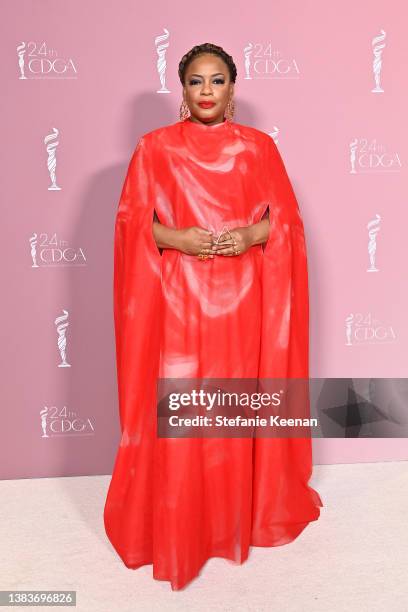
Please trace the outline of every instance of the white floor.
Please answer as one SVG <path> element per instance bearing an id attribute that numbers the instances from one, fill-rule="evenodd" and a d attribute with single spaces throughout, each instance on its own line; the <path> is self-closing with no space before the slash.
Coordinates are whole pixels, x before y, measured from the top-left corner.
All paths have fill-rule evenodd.
<path id="1" fill-rule="evenodd" d="M 0 482 L 0 540 L 1 544 L 0 571 L 0 590 L 25 589 L 45 590 L 72 589 L 77 591 L 77 610 L 87 612 L 122 612 L 183 610 L 309 612 L 408 612 L 408 462 L 315 466 L 311 484 L 318 490 L 324 503 L 319 520 L 310 524 L 297 540 L 285 546 L 270 548 L 252 548 L 248 560 L 240 567 L 222 559 L 209 559 L 199 576 L 184 591 L 172 592 L 169 583 L 153 580 L 151 565 L 130 571 L 122 563 L 105 536 L 102 517 L 109 476 L 50 479 L 29 479 Z M 6 609 L 39 610 L 51 608 L 19 607 Z"/>

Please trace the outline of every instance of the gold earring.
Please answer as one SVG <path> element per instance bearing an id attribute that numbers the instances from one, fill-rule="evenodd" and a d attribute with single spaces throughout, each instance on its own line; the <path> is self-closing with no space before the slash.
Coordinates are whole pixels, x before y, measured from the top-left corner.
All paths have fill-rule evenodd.
<path id="1" fill-rule="evenodd" d="M 232 121 L 234 116 L 235 108 L 235 104 L 233 98 L 231 97 L 228 102 L 224 115 L 226 121 Z"/>
<path id="2" fill-rule="evenodd" d="M 191 114 L 187 105 L 184 99 L 180 107 L 179 114 L 180 121 L 183 121 L 187 119 L 190 115 Z"/>

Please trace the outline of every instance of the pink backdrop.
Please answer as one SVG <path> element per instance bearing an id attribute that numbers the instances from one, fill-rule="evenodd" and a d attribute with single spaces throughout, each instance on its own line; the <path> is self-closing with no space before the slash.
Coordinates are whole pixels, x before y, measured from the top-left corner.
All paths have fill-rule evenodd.
<path id="1" fill-rule="evenodd" d="M 2 350 L 3 397 L 1 477 L 9 478 L 110 473 L 119 439 L 112 303 L 113 231 L 117 204 L 128 163 L 138 138 L 147 131 L 177 121 L 182 92 L 176 69 L 183 54 L 197 43 L 213 42 L 222 46 L 234 57 L 238 71 L 235 121 L 252 125 L 274 136 L 283 157 L 303 214 L 308 245 L 311 307 L 311 377 L 403 377 L 407 375 L 406 207 L 407 109 L 405 5 L 401 2 L 331 3 L 325 0 L 272 2 L 207 2 L 194 5 L 160 0 L 145 5 L 135 2 L 21 0 L 2 4 L 2 201 L 7 230 L 3 233 Z M 314 463 L 407 459 L 406 440 L 319 440 L 314 441 Z M 368 272 L 370 247 L 378 272 Z M 382 92 L 373 92 L 376 77 Z M 346 339 L 346 318 L 350 329 L 349 344 Z"/>

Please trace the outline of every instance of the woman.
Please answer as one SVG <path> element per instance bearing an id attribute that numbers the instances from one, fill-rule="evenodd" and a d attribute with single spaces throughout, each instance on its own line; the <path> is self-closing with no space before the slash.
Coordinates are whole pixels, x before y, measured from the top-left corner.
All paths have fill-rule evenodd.
<path id="1" fill-rule="evenodd" d="M 318 519 L 322 503 L 318 493 L 307 484 L 312 473 L 311 438 L 162 438 L 157 436 L 156 378 L 263 378 L 308 376 L 308 292 L 306 253 L 303 226 L 297 202 L 280 156 L 272 139 L 265 132 L 233 122 L 233 94 L 237 71 L 232 58 L 219 46 L 208 43 L 194 47 L 182 59 L 178 70 L 184 93 L 179 122 L 146 133 L 139 141 L 130 162 L 117 213 L 115 230 L 114 305 L 120 417 L 122 436 L 105 505 L 104 518 L 107 535 L 126 566 L 133 569 L 153 563 L 153 578 L 169 581 L 173 590 L 181 589 L 195 577 L 208 558 L 217 556 L 241 563 L 248 557 L 249 546 L 278 546 L 294 540 L 310 522 Z"/>

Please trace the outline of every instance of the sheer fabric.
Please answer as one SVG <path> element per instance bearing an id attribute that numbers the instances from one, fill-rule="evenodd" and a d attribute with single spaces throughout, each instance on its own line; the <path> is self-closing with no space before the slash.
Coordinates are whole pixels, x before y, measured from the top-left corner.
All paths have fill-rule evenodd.
<path id="1" fill-rule="evenodd" d="M 120 424 L 122 434 L 104 509 L 105 532 L 125 565 L 133 569 L 151 563 L 155 579 L 169 581 L 173 590 L 184 588 L 198 573 L 208 557 L 221 556 L 241 564 L 248 556 L 250 546 L 279 546 L 293 541 L 311 521 L 318 519 L 322 502 L 318 493 L 308 484 L 312 471 L 311 438 L 164 439 L 156 437 L 156 378 L 230 377 L 239 378 L 308 377 L 308 281 L 306 248 L 303 224 L 296 198 L 276 145 L 268 135 L 251 127 L 228 121 L 210 126 L 186 120 L 149 132 L 140 138 L 130 162 L 117 211 L 114 247 L 114 305 Z M 176 229 L 193 225 L 213 230 L 217 236 L 223 227 L 246 226 L 260 221 L 268 209 L 270 224 L 269 241 L 235 257 L 217 257 L 203 261 L 174 249 L 158 250 L 151 228 L 154 212 L 161 223 Z"/>

